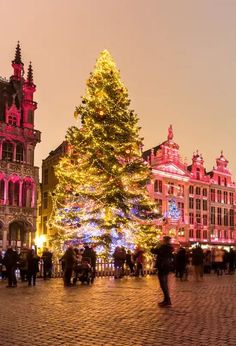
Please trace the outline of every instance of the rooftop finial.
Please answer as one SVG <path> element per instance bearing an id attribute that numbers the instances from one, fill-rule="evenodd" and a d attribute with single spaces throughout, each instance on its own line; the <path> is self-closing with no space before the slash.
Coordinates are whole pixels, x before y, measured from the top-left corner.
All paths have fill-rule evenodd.
<path id="1" fill-rule="evenodd" d="M 12 61 L 17 64 L 22 64 L 21 57 L 21 52 L 20 43 L 18 40 L 15 53 L 15 59 Z"/>
<path id="2" fill-rule="evenodd" d="M 172 125 L 170 125 L 168 129 L 168 140 L 172 140 L 173 138 L 173 132 Z"/>
<path id="3" fill-rule="evenodd" d="M 31 84 L 33 83 L 33 74 L 32 65 L 31 61 L 30 61 L 28 69 L 27 77 L 27 81 Z"/>

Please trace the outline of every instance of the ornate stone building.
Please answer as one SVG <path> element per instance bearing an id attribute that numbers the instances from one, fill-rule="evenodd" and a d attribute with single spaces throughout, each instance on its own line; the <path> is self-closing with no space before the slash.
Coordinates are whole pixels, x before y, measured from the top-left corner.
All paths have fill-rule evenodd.
<path id="1" fill-rule="evenodd" d="M 216 165 L 211 172 L 206 172 L 202 156 L 198 152 L 193 154 L 191 166 L 182 161 L 179 152 L 179 145 L 174 142 L 172 126 L 170 126 L 167 140 L 158 146 L 144 152 L 143 155 L 144 159 L 149 162 L 152 169 L 153 178 L 148 187 L 150 195 L 157 201 L 160 217 L 157 222 L 158 226 L 164 233 L 172 236 L 177 243 L 185 244 L 189 244 L 198 242 L 203 244 L 218 245 L 236 245 L 235 220 L 235 184 L 232 179 L 232 175 L 227 166 L 228 162 L 222 154 L 216 160 Z"/>
<path id="2" fill-rule="evenodd" d="M 53 206 L 52 205 L 52 200 L 51 195 L 57 183 L 57 180 L 54 172 L 54 168 L 58 163 L 61 157 L 66 153 L 68 145 L 66 141 L 64 141 L 54 150 L 50 152 L 48 157 L 42 161 L 42 179 L 40 195 L 38 198 L 38 225 L 37 230 L 38 248 L 46 247 L 50 247 L 50 238 L 52 234 L 53 230 L 50 226 L 49 222 Z"/>
<path id="3" fill-rule="evenodd" d="M 32 244 L 36 228 L 36 213 L 37 189 L 39 178 L 39 174 L 38 167 L 34 167 L 34 152 L 36 144 L 40 142 L 40 132 L 34 129 L 34 113 L 37 108 L 37 104 L 33 99 L 34 92 L 36 91 L 36 87 L 33 81 L 33 73 L 31 63 L 29 65 L 27 74 L 24 78 L 24 65 L 21 59 L 21 50 L 18 42 L 16 49 L 14 61 L 12 61 L 13 73 L 9 80 L 0 77 L 0 246 L 4 249 L 9 245 L 20 247 L 25 244 L 28 246 Z"/>

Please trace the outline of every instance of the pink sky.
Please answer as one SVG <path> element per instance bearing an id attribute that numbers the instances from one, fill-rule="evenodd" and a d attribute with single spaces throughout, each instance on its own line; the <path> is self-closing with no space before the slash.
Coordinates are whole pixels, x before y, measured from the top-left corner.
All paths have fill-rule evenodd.
<path id="1" fill-rule="evenodd" d="M 12 72 L 11 65 L 17 40 L 21 42 L 23 62 L 27 65 L 32 60 L 37 91 L 35 99 L 38 103 L 35 128 L 42 132 L 42 143 L 37 144 L 35 162 L 38 167 L 47 154 L 61 143 L 69 126 L 75 124 L 73 117 L 75 106 L 80 103 L 80 98 L 84 93 L 86 81 L 101 50 L 108 49 L 113 56 L 121 72 L 122 80 L 128 89 L 133 108 L 139 115 L 145 149 L 156 145 L 166 139 L 168 125 L 173 124 L 175 141 L 179 144 L 182 157 L 191 160 L 193 151 L 197 149 L 202 153 L 208 171 L 213 166 L 222 149 L 226 157 L 230 162 L 230 167 L 236 177 L 235 137 L 236 119 L 236 23 L 235 19 L 236 7 L 236 0 L 53 0 L 42 0 L 38 1 L 26 0 L 0 0 L 1 19 L 0 24 L 1 39 L 0 72 L 1 77 L 9 77 Z"/>

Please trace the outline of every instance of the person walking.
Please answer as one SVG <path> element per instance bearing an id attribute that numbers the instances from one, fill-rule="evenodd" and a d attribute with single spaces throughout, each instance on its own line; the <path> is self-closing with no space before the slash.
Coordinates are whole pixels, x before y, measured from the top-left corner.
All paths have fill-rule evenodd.
<path id="1" fill-rule="evenodd" d="M 31 286 L 32 282 L 32 278 L 33 280 L 33 286 L 37 285 L 36 284 L 36 278 L 37 274 L 39 271 L 39 263 L 40 259 L 32 248 L 28 251 L 27 258 L 27 270 L 28 286 Z"/>
<path id="2" fill-rule="evenodd" d="M 17 264 L 18 260 L 18 256 L 17 252 L 12 249 L 12 247 L 9 247 L 6 252 L 3 261 L 3 263 L 6 267 L 8 283 L 7 287 L 17 287 L 17 283 L 15 271 L 16 271 Z"/>
<path id="3" fill-rule="evenodd" d="M 181 247 L 180 247 L 177 253 L 175 259 L 176 275 L 177 279 L 179 277 L 182 282 L 183 280 L 183 276 L 186 270 L 187 262 L 187 254 L 185 248 Z"/>
<path id="4" fill-rule="evenodd" d="M 76 263 L 76 255 L 72 246 L 70 246 L 66 251 L 63 257 L 64 261 L 64 285 L 67 286 L 72 286 L 71 280 L 74 267 L 74 266 Z"/>
<path id="5" fill-rule="evenodd" d="M 124 251 L 123 251 L 122 247 L 116 246 L 115 250 L 113 254 L 114 262 L 114 278 L 117 279 L 122 277 L 123 275 L 123 269 L 126 256 L 126 252 Z"/>
<path id="6" fill-rule="evenodd" d="M 125 258 L 126 267 L 130 268 L 129 269 L 130 275 L 133 275 L 134 273 L 134 267 L 133 256 L 131 250 L 128 250 L 126 254 L 126 260 Z"/>
<path id="7" fill-rule="evenodd" d="M 217 276 L 223 275 L 223 270 L 224 258 L 224 254 L 225 254 L 223 249 L 221 248 L 216 248 L 215 251 L 215 263 Z"/>
<path id="8" fill-rule="evenodd" d="M 164 300 L 158 304 L 161 307 L 167 307 L 171 306 L 171 301 L 169 292 L 168 281 L 168 276 L 171 269 L 173 258 L 173 248 L 170 242 L 171 238 L 169 236 L 165 236 L 164 235 L 163 240 L 161 245 L 156 247 L 156 248 L 151 249 L 151 252 L 156 255 L 157 255 L 156 262 L 156 267 L 158 271 L 158 277 L 160 285 L 161 288 L 164 296 Z"/>
<path id="9" fill-rule="evenodd" d="M 43 276 L 44 280 L 51 278 L 52 274 L 52 258 L 53 254 L 46 248 L 42 255 L 43 263 Z"/>
<path id="10" fill-rule="evenodd" d="M 136 264 L 136 267 L 135 276 L 139 277 L 140 273 L 142 277 L 144 276 L 144 272 L 143 269 L 145 258 L 144 254 L 144 250 L 142 249 L 140 245 L 137 245 L 136 249 L 135 249 L 133 257 Z"/>
<path id="11" fill-rule="evenodd" d="M 197 282 L 201 280 L 202 282 L 203 278 L 203 268 L 204 254 L 202 249 L 200 245 L 199 245 L 194 248 L 193 247 L 192 254 L 192 265 L 194 266 L 195 278 Z"/>
<path id="12" fill-rule="evenodd" d="M 229 253 L 229 274 L 234 274 L 235 270 L 235 264 L 236 256 L 235 252 L 231 246 Z"/>

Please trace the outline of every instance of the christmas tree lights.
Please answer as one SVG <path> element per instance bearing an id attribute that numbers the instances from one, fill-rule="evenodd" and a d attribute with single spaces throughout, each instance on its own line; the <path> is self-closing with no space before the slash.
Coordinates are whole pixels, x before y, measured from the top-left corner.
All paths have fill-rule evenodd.
<path id="1" fill-rule="evenodd" d="M 66 138 L 69 144 L 69 151 L 60 161 L 55 170 L 59 182 L 53 196 L 53 212 L 50 222 L 52 227 L 56 229 L 55 241 L 61 244 L 69 239 L 97 243 L 105 254 L 112 252 L 115 245 L 121 245 L 132 249 L 136 243 L 140 243 L 144 246 L 150 246 L 151 242 L 157 240 L 158 231 L 151 220 L 147 216 L 153 214 L 156 207 L 149 197 L 146 186 L 150 180 L 151 171 L 148 165 L 143 160 L 141 155 L 142 139 L 139 134 L 138 118 L 134 111 L 129 109 L 130 103 L 127 90 L 121 82 L 120 74 L 109 52 L 105 50 L 100 54 L 95 67 L 87 82 L 87 87 L 80 106 L 76 108 L 75 114 L 81 121 L 81 127 L 70 127 L 67 132 Z"/>

